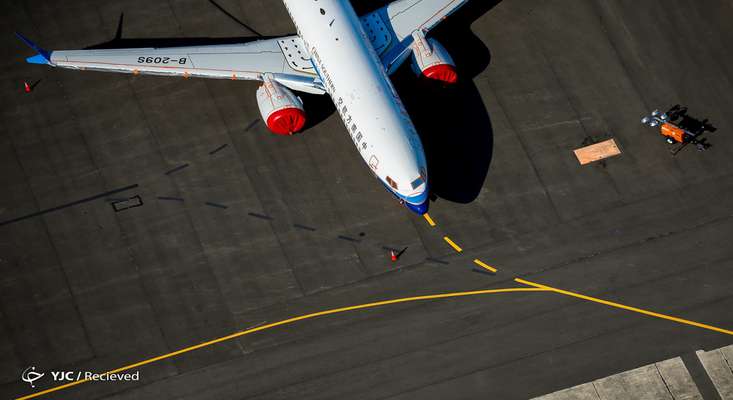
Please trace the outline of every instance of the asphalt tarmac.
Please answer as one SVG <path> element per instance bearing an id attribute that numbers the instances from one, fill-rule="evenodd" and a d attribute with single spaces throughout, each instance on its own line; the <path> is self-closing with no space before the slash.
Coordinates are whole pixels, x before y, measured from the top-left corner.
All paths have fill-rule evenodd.
<path id="1" fill-rule="evenodd" d="M 435 198 L 430 211 L 435 227 L 398 205 L 368 171 L 327 99 L 304 95 L 311 123 L 304 133 L 291 137 L 272 136 L 260 120 L 255 95 L 257 83 L 135 76 L 59 70 L 23 63 L 33 53 L 12 35 L 17 30 L 49 49 L 81 48 L 110 41 L 124 12 L 123 39 L 178 39 L 253 36 L 205 0 L 5 2 L 0 17 L 0 188 L 0 398 L 14 398 L 66 383 L 52 381 L 50 371 L 108 371 L 252 327 L 318 311 L 388 299 L 457 291 L 518 287 L 515 277 L 733 330 L 733 60 L 733 5 L 730 1 L 475 0 L 434 32 L 456 60 L 461 80 L 457 88 L 434 88 L 417 82 L 406 65 L 393 77 L 424 141 Z M 239 337 L 139 367 L 139 382 L 87 382 L 39 398 L 74 399 L 527 399 L 698 350 L 711 350 L 733 343 L 731 336 L 548 292 L 519 292 L 413 302 L 313 318 Z M 714 147 L 699 153 L 691 146 L 673 157 L 657 130 L 639 124 L 642 115 L 680 103 L 718 129 L 707 135 Z M 220 5 L 262 35 L 285 35 L 295 31 L 282 4 L 271 0 L 219 0 Z M 581 167 L 571 150 L 604 138 L 615 138 L 622 155 Z M 20 375 L 30 365 L 47 374 L 31 387 Z M 475 268 L 476 258 L 498 269 L 495 275 Z M 397 262 L 390 261 L 388 249 L 406 249 Z M 458 254 L 442 237 L 448 236 L 464 250 Z M 36 84 L 31 94 L 23 93 L 23 80 Z M 360 0 L 357 7 L 368 11 L 374 3 Z"/>

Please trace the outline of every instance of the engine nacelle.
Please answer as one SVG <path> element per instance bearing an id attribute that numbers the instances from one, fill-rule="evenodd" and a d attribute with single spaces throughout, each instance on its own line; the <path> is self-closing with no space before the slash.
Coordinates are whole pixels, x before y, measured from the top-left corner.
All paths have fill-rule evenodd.
<path id="1" fill-rule="evenodd" d="M 456 83 L 458 77 L 453 60 L 445 48 L 436 40 L 432 38 L 427 39 L 421 31 L 416 31 L 413 35 L 414 40 L 412 44 L 412 66 L 413 70 L 417 75 L 421 75 L 429 79 L 439 81 L 448 84 L 452 84 Z"/>
<path id="2" fill-rule="evenodd" d="M 265 121 L 268 128 L 274 133 L 284 135 L 290 135 L 302 129 L 306 120 L 306 116 L 302 101 L 291 91 L 274 80 L 265 75 L 263 83 L 257 90 L 257 102 L 263 121 Z"/>

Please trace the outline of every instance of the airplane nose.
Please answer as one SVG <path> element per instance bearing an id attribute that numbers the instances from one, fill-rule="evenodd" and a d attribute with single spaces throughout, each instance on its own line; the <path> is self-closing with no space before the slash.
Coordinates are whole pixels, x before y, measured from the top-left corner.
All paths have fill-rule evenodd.
<path id="1" fill-rule="evenodd" d="M 425 201 L 419 204 L 414 204 L 406 203 L 404 204 L 408 207 L 407 208 L 419 215 L 424 215 L 428 210 L 429 204 L 428 206 L 429 201 L 426 197 Z"/>

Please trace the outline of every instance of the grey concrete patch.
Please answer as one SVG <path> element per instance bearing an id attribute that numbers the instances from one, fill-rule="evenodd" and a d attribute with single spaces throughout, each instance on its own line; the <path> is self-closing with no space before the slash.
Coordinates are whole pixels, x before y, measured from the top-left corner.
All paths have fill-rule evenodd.
<path id="1" fill-rule="evenodd" d="M 535 398 L 537 400 L 601 400 L 596 390 L 594 383 L 591 382 L 566 389 L 550 394 Z"/>
<path id="2" fill-rule="evenodd" d="M 649 365 L 598 380 L 593 383 L 601 400 L 626 400 L 630 399 L 649 400 L 673 399 L 668 390 L 657 369 L 654 365 Z"/>
<path id="3" fill-rule="evenodd" d="M 728 400 L 733 399 L 733 371 L 721 348 L 710 351 L 697 351 L 696 355 L 707 373 L 718 395 L 721 400 Z"/>
<path id="4" fill-rule="evenodd" d="M 666 360 L 655 364 L 670 393 L 675 400 L 700 400 L 704 399 L 691 375 L 681 357 L 677 357 L 672 359 Z"/>
<path id="5" fill-rule="evenodd" d="M 709 393 L 702 380 L 697 374 L 696 367 L 684 360 L 686 356 L 673 358 L 621 373 L 539 397 L 534 398 L 540 400 L 555 400 L 596 399 L 600 400 L 623 399 L 631 400 L 656 399 L 689 400 L 716 399 L 727 399 L 715 393 Z M 719 356 L 722 349 L 709 352 L 712 356 L 705 356 L 706 352 L 701 351 L 696 354 L 706 361 L 706 368 L 699 367 L 703 374 L 707 371 L 712 373 L 708 382 L 712 377 L 717 386 L 709 385 L 713 390 L 726 384 L 721 376 L 725 374 L 725 368 L 721 368 Z M 690 367 L 694 369 L 691 375 Z M 701 394 L 700 386 L 704 389 Z"/>

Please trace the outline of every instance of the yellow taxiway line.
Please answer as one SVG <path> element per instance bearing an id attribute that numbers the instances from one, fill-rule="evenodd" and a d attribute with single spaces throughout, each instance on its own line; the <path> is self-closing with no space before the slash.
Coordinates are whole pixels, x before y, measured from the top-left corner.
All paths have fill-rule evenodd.
<path id="1" fill-rule="evenodd" d="M 428 222 L 431 227 L 435 227 L 436 225 L 436 224 L 433 220 L 428 213 L 424 213 L 423 216 L 427 222 Z"/>
<path id="2" fill-rule="evenodd" d="M 463 251 L 461 247 L 460 247 L 447 236 L 444 236 L 443 239 L 457 252 L 461 252 Z"/>
<path id="3" fill-rule="evenodd" d="M 500 293 L 521 292 L 552 292 L 646 315 L 730 335 L 733 335 L 733 331 L 705 324 L 617 303 L 529 281 L 519 278 L 514 278 L 516 282 L 531 287 L 494 289 L 458 292 L 419 296 L 394 299 L 356 305 L 321 311 L 290 318 L 276 322 L 254 327 L 172 352 L 131 364 L 106 372 L 100 375 L 115 374 L 170 358 L 202 348 L 254 333 L 308 319 L 351 311 L 378 307 L 388 305 L 409 302 L 431 300 Z M 91 381 L 87 379 L 82 379 L 17 398 L 16 400 L 25 400 L 30 399 L 76 386 Z M 479 265 L 483 264 L 479 259 L 473 260 Z M 446 241 L 450 240 L 446 237 Z"/>
<path id="4" fill-rule="evenodd" d="M 255 327 L 175 351 L 128 365 L 106 372 L 100 375 L 115 374 L 176 356 L 219 343 L 254 333 L 303 320 L 334 314 L 357 310 L 373 308 L 387 305 L 418 301 L 441 299 L 501 293 L 520 292 L 543 292 L 549 290 L 542 288 L 528 288 L 508 288 L 446 293 L 394 299 L 363 304 L 327 310 L 303 315 Z M 76 386 L 91 381 L 86 378 L 17 398 L 16 400 L 25 400 L 30 399 Z"/>
<path id="5" fill-rule="evenodd" d="M 606 305 L 612 307 L 634 312 L 653 317 L 671 321 L 717 332 L 726 334 L 733 335 L 733 331 L 697 322 L 642 309 L 593 297 L 532 282 L 518 278 L 514 278 L 516 282 L 536 288 L 541 289 L 593 302 Z"/>
<path id="6" fill-rule="evenodd" d="M 497 269 L 493 267 L 492 267 L 478 259 L 474 259 L 473 262 L 479 266 L 491 272 L 496 273 L 497 271 Z"/>

